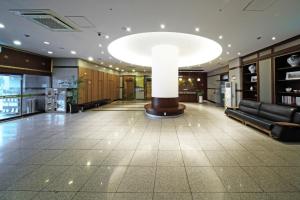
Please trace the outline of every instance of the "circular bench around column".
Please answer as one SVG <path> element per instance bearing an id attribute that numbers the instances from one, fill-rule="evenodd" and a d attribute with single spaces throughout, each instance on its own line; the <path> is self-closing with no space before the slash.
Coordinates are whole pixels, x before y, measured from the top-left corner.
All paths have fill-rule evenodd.
<path id="1" fill-rule="evenodd" d="M 151 103 L 144 106 L 145 108 L 146 113 L 151 116 L 176 116 L 180 115 L 184 113 L 185 105 L 183 104 L 179 104 L 178 98 L 157 98 L 153 97 Z"/>

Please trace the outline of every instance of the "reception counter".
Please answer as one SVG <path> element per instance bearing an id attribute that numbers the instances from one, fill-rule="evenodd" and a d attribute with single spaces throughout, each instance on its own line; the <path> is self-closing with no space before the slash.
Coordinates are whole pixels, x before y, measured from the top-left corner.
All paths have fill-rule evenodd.
<path id="1" fill-rule="evenodd" d="M 182 102 L 198 102 L 197 92 L 187 91 L 179 91 L 179 101 Z"/>

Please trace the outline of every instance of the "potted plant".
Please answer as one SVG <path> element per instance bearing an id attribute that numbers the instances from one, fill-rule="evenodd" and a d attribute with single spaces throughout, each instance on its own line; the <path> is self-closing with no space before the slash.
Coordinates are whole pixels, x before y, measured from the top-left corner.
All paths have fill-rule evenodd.
<path id="1" fill-rule="evenodd" d="M 197 91 L 198 102 L 201 103 L 203 103 L 203 99 L 204 91 L 202 90 L 198 90 L 200 91 Z"/>

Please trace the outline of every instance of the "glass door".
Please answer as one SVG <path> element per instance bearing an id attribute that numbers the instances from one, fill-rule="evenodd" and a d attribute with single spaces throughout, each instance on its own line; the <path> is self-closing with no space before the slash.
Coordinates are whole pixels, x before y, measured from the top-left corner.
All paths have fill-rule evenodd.
<path id="1" fill-rule="evenodd" d="M 0 74 L 0 120 L 2 120 L 20 116 L 21 114 L 21 97 L 22 79 L 22 75 L 21 75 Z"/>

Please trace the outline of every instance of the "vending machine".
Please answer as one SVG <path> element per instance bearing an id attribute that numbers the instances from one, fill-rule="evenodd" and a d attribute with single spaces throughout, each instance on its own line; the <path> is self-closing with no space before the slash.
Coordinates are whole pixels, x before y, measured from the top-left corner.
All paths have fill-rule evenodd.
<path id="1" fill-rule="evenodd" d="M 237 106 L 237 100 L 236 87 L 236 83 L 234 82 L 226 82 L 225 85 L 225 107 L 228 108 L 236 108 Z"/>

